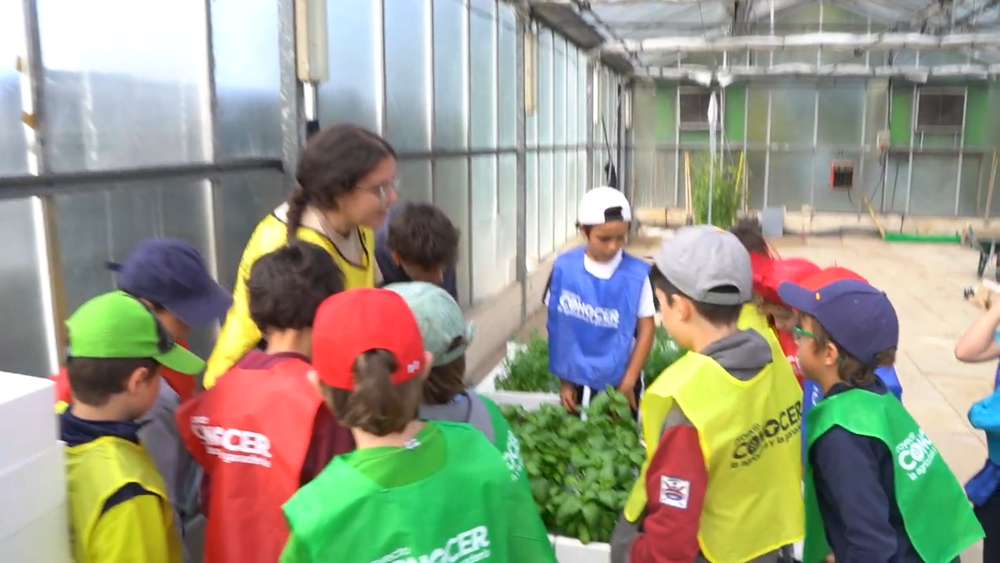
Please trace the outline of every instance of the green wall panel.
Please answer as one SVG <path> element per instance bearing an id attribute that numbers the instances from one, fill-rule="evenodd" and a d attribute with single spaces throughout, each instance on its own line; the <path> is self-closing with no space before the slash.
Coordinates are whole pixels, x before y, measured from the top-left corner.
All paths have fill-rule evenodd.
<path id="1" fill-rule="evenodd" d="M 676 85 L 661 85 L 657 87 L 656 98 L 656 116 L 655 139 L 657 143 L 667 143 L 672 144 L 676 142 L 676 100 L 677 92 Z"/>
<path id="2" fill-rule="evenodd" d="M 739 143 L 744 143 L 746 108 L 746 86 L 743 84 L 734 84 L 725 89 L 725 106 L 724 127 L 726 140 L 730 142 Z"/>
<path id="3" fill-rule="evenodd" d="M 898 148 L 910 146 L 912 127 L 912 121 L 913 88 L 906 83 L 894 82 L 891 86 L 890 129 L 890 137 L 891 145 Z"/>
<path id="4" fill-rule="evenodd" d="M 987 82 L 977 82 L 968 84 L 967 91 L 966 109 L 965 146 L 980 147 L 988 145 L 988 136 L 989 114 L 988 108 L 989 86 Z"/>

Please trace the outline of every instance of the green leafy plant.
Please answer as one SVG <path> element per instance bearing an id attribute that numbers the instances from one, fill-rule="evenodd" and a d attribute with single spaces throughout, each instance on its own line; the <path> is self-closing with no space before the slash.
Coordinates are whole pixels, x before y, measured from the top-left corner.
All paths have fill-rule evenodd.
<path id="1" fill-rule="evenodd" d="M 531 335 L 524 349 L 518 352 L 512 357 L 505 360 L 506 376 L 496 380 L 495 385 L 497 390 L 524 392 L 559 392 L 559 380 L 548 370 L 548 342 L 536 333 Z"/>
<path id="2" fill-rule="evenodd" d="M 530 412 L 519 406 L 504 406 L 503 411 L 520 442 L 521 452 L 534 496 L 543 520 L 550 532 L 577 539 L 584 543 L 607 542 L 636 480 L 645 452 L 639 441 L 639 431 L 625 397 L 609 387 L 608 392 L 597 395 L 588 407 L 583 409 L 587 420 L 570 415 L 560 406 L 548 404 Z"/>
<path id="3" fill-rule="evenodd" d="M 686 353 L 668 334 L 662 325 L 658 325 L 655 330 L 653 343 L 643 369 L 644 382 L 647 389 L 664 370 Z"/>
<path id="4" fill-rule="evenodd" d="M 710 190 L 712 194 L 712 224 L 721 228 L 727 228 L 734 224 L 739 214 L 742 197 L 742 184 L 739 177 L 738 166 L 728 161 L 724 155 L 717 155 L 714 164 L 715 170 L 713 182 L 711 155 L 706 152 L 693 158 L 691 170 L 691 194 L 695 223 L 700 224 L 708 224 L 708 205 Z"/>

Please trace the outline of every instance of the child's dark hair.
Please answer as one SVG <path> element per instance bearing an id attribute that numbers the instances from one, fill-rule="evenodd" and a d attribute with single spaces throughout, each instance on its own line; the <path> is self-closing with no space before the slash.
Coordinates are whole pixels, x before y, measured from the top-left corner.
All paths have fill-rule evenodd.
<path id="1" fill-rule="evenodd" d="M 342 273 L 329 252 L 314 244 L 302 241 L 294 241 L 258 258 L 251 268 L 247 283 L 249 315 L 261 331 L 268 329 L 283 329 L 299 330 L 311 327 L 319 305 L 327 298 L 344 290 L 344 283 Z"/>
<path id="2" fill-rule="evenodd" d="M 464 354 L 444 365 L 432 367 L 427 379 L 424 383 L 423 390 L 423 403 L 431 405 L 440 405 L 447 404 L 466 389 L 465 381 L 466 359 Z M 450 352 L 456 349 L 467 345 L 465 337 L 459 336 L 453 340 L 447 351 Z"/>
<path id="3" fill-rule="evenodd" d="M 748 252 L 755 252 L 770 257 L 774 256 L 763 234 L 762 226 L 758 218 L 754 217 L 746 217 L 739 220 L 728 230 L 739 239 Z"/>
<path id="4" fill-rule="evenodd" d="M 297 185 L 288 199 L 287 222 L 287 240 L 294 240 L 306 208 L 312 206 L 323 209 L 335 209 L 337 197 L 356 189 L 359 181 L 386 158 L 397 158 L 394 149 L 380 136 L 359 126 L 347 124 L 337 124 L 321 130 L 312 136 L 301 153 L 296 173 Z"/>
<path id="5" fill-rule="evenodd" d="M 853 356 L 849 353 L 835 341 L 831 337 L 815 318 L 803 313 L 803 317 L 807 317 L 812 319 L 813 344 L 815 352 L 819 352 L 829 344 L 833 344 L 837 349 L 839 354 L 838 367 L 838 374 L 841 380 L 853 386 L 867 386 L 873 384 L 877 376 L 873 368 Z M 876 357 L 878 367 L 890 366 L 895 363 L 896 348 L 892 347 L 879 352 Z"/>
<path id="6" fill-rule="evenodd" d="M 675 287 L 654 264 L 651 268 L 649 276 L 653 287 L 661 290 L 665 294 L 668 306 L 672 304 L 673 297 L 678 294 L 690 299 L 696 312 L 709 323 L 716 326 L 726 326 L 736 323 L 742 308 L 742 304 L 732 305 L 723 305 L 704 303 L 693 300 Z M 719 293 L 729 292 L 738 293 L 738 288 L 731 286 L 723 286 L 716 289 Z"/>
<path id="7" fill-rule="evenodd" d="M 376 349 L 366 352 L 357 358 L 353 367 L 355 390 L 349 391 L 330 387 L 322 383 L 323 393 L 331 404 L 335 415 L 342 424 L 380 437 L 401 432 L 418 416 L 423 379 L 415 377 L 401 384 L 393 384 L 391 380 L 392 373 L 397 369 L 397 359 L 387 350 Z"/>
<path id="8" fill-rule="evenodd" d="M 411 202 L 403 205 L 401 209 L 393 213 L 388 225 L 388 236 L 387 240 L 389 248 L 397 253 L 401 261 L 426 268 L 453 265 L 457 260 L 459 237 L 459 231 L 444 212 L 434 204 Z"/>
<path id="9" fill-rule="evenodd" d="M 145 368 L 153 375 L 160 364 L 151 358 L 84 358 L 71 356 L 67 360 L 66 366 L 70 387 L 75 401 L 94 407 L 100 407 L 106 405 L 112 396 L 126 391 L 128 380 L 137 369 Z"/>

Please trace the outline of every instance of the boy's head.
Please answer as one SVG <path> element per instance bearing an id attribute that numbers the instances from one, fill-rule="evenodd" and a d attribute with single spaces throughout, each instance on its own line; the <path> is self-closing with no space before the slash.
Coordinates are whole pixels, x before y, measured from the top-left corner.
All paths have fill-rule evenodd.
<path id="1" fill-rule="evenodd" d="M 429 203 L 412 202 L 403 204 L 401 209 L 394 211 L 389 221 L 387 242 L 394 261 L 412 280 L 439 284 L 443 282 L 445 270 L 457 262 L 459 231 L 441 209 Z"/>
<path id="2" fill-rule="evenodd" d="M 868 385 L 875 381 L 875 368 L 894 363 L 899 334 L 898 319 L 894 308 L 885 293 L 858 279 L 841 279 L 814 289 L 786 282 L 779 286 L 779 293 L 784 301 L 801 313 L 800 325 L 795 332 L 799 339 L 798 357 L 805 375 L 826 388 L 839 381 L 854 385 Z"/>
<path id="3" fill-rule="evenodd" d="M 196 375 L 204 369 L 205 362 L 176 343 L 171 335 L 144 302 L 122 291 L 115 291 L 94 298 L 83 304 L 66 322 L 71 355 L 67 363 L 67 372 L 75 403 L 97 408 L 108 408 L 110 415 L 122 420 L 139 418 L 149 411 L 155 401 L 160 383 L 159 369 L 161 365 L 183 374 Z"/>
<path id="4" fill-rule="evenodd" d="M 796 283 L 820 271 L 820 267 L 810 261 L 799 258 L 780 259 L 767 257 L 758 253 L 750 252 L 754 283 L 753 289 L 757 303 L 763 313 L 770 317 L 776 329 L 781 331 L 788 332 L 792 331 L 798 321 L 796 313 L 783 302 L 777 292 L 778 285 L 786 281 Z"/>
<path id="5" fill-rule="evenodd" d="M 433 354 L 426 353 L 417 320 L 400 294 L 384 289 L 360 288 L 341 292 L 325 300 L 317 312 L 313 327 L 313 374 L 326 401 L 343 425 L 380 437 L 401 432 L 417 417 L 423 382 L 433 361 Z"/>
<path id="6" fill-rule="evenodd" d="M 793 332 L 800 322 L 801 317 L 798 311 L 785 303 L 777 294 L 777 289 L 781 283 L 790 282 L 806 289 L 814 291 L 835 281 L 846 279 L 853 279 L 868 283 L 865 279 L 858 274 L 848 269 L 836 266 L 820 269 L 810 262 L 800 259 L 790 259 L 785 261 L 784 273 L 780 276 L 775 287 L 775 296 L 782 305 L 773 304 L 765 302 L 764 309 L 774 320 L 776 329 L 786 332 Z M 787 263 L 796 260 L 811 266 L 789 267 Z"/>
<path id="7" fill-rule="evenodd" d="M 579 205 L 577 225 L 581 234 L 586 240 L 586 253 L 597 262 L 608 262 L 618 254 L 625 244 L 631 218 L 631 208 L 624 194 L 619 190 L 609 187 L 597 187 L 585 193 Z"/>
<path id="8" fill-rule="evenodd" d="M 734 330 L 741 308 L 752 297 L 752 278 L 749 254 L 733 234 L 715 227 L 699 225 L 678 229 L 672 239 L 665 240 L 655 258 L 650 277 L 660 304 L 663 324 L 670 336 L 683 348 L 699 350 L 698 341 L 708 335 L 719 334 L 720 329 Z"/>
<path id="9" fill-rule="evenodd" d="M 305 334 L 311 329 L 318 308 L 325 299 L 344 290 L 343 275 L 330 254 L 319 246 L 304 241 L 293 241 L 288 244 L 258 258 L 252 266 L 247 282 L 249 315 L 265 336 L 280 332 L 295 331 Z"/>
<path id="10" fill-rule="evenodd" d="M 774 253 L 768 244 L 763 234 L 763 228 L 758 218 L 754 217 L 746 217 L 738 220 L 729 230 L 740 242 L 745 247 L 748 252 L 762 255 L 769 258 L 774 258 Z"/>
<path id="11" fill-rule="evenodd" d="M 426 350 L 432 354 L 434 359 L 430 373 L 423 387 L 423 402 L 432 405 L 446 404 L 465 390 L 465 352 L 474 338 L 474 327 L 466 322 L 460 306 L 448 292 L 435 285 L 422 282 L 409 282 L 388 285 L 386 289 L 396 292 L 406 301 L 417 321 Z"/>
<path id="12" fill-rule="evenodd" d="M 175 339 L 184 340 L 191 329 L 206 326 L 220 319 L 225 315 L 232 303 L 232 296 L 212 278 L 200 253 L 190 244 L 182 240 L 171 238 L 156 238 L 142 241 L 122 264 L 110 263 L 108 267 L 118 272 L 117 281 L 119 289 L 148 303 L 163 324 Z"/>

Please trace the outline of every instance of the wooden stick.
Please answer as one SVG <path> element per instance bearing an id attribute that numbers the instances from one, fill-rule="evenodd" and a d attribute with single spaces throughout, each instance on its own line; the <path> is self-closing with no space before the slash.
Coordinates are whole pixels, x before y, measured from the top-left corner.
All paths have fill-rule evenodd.
<path id="1" fill-rule="evenodd" d="M 684 155 L 685 192 L 685 210 L 688 218 L 693 218 L 693 203 L 691 199 L 692 191 L 691 183 L 690 160 L 690 153 L 685 150 Z"/>
<path id="2" fill-rule="evenodd" d="M 984 220 L 988 220 L 990 215 L 990 211 L 994 189 L 997 167 L 997 151 L 996 148 L 993 152 L 992 158 L 990 178 L 987 194 L 985 209 Z"/>

